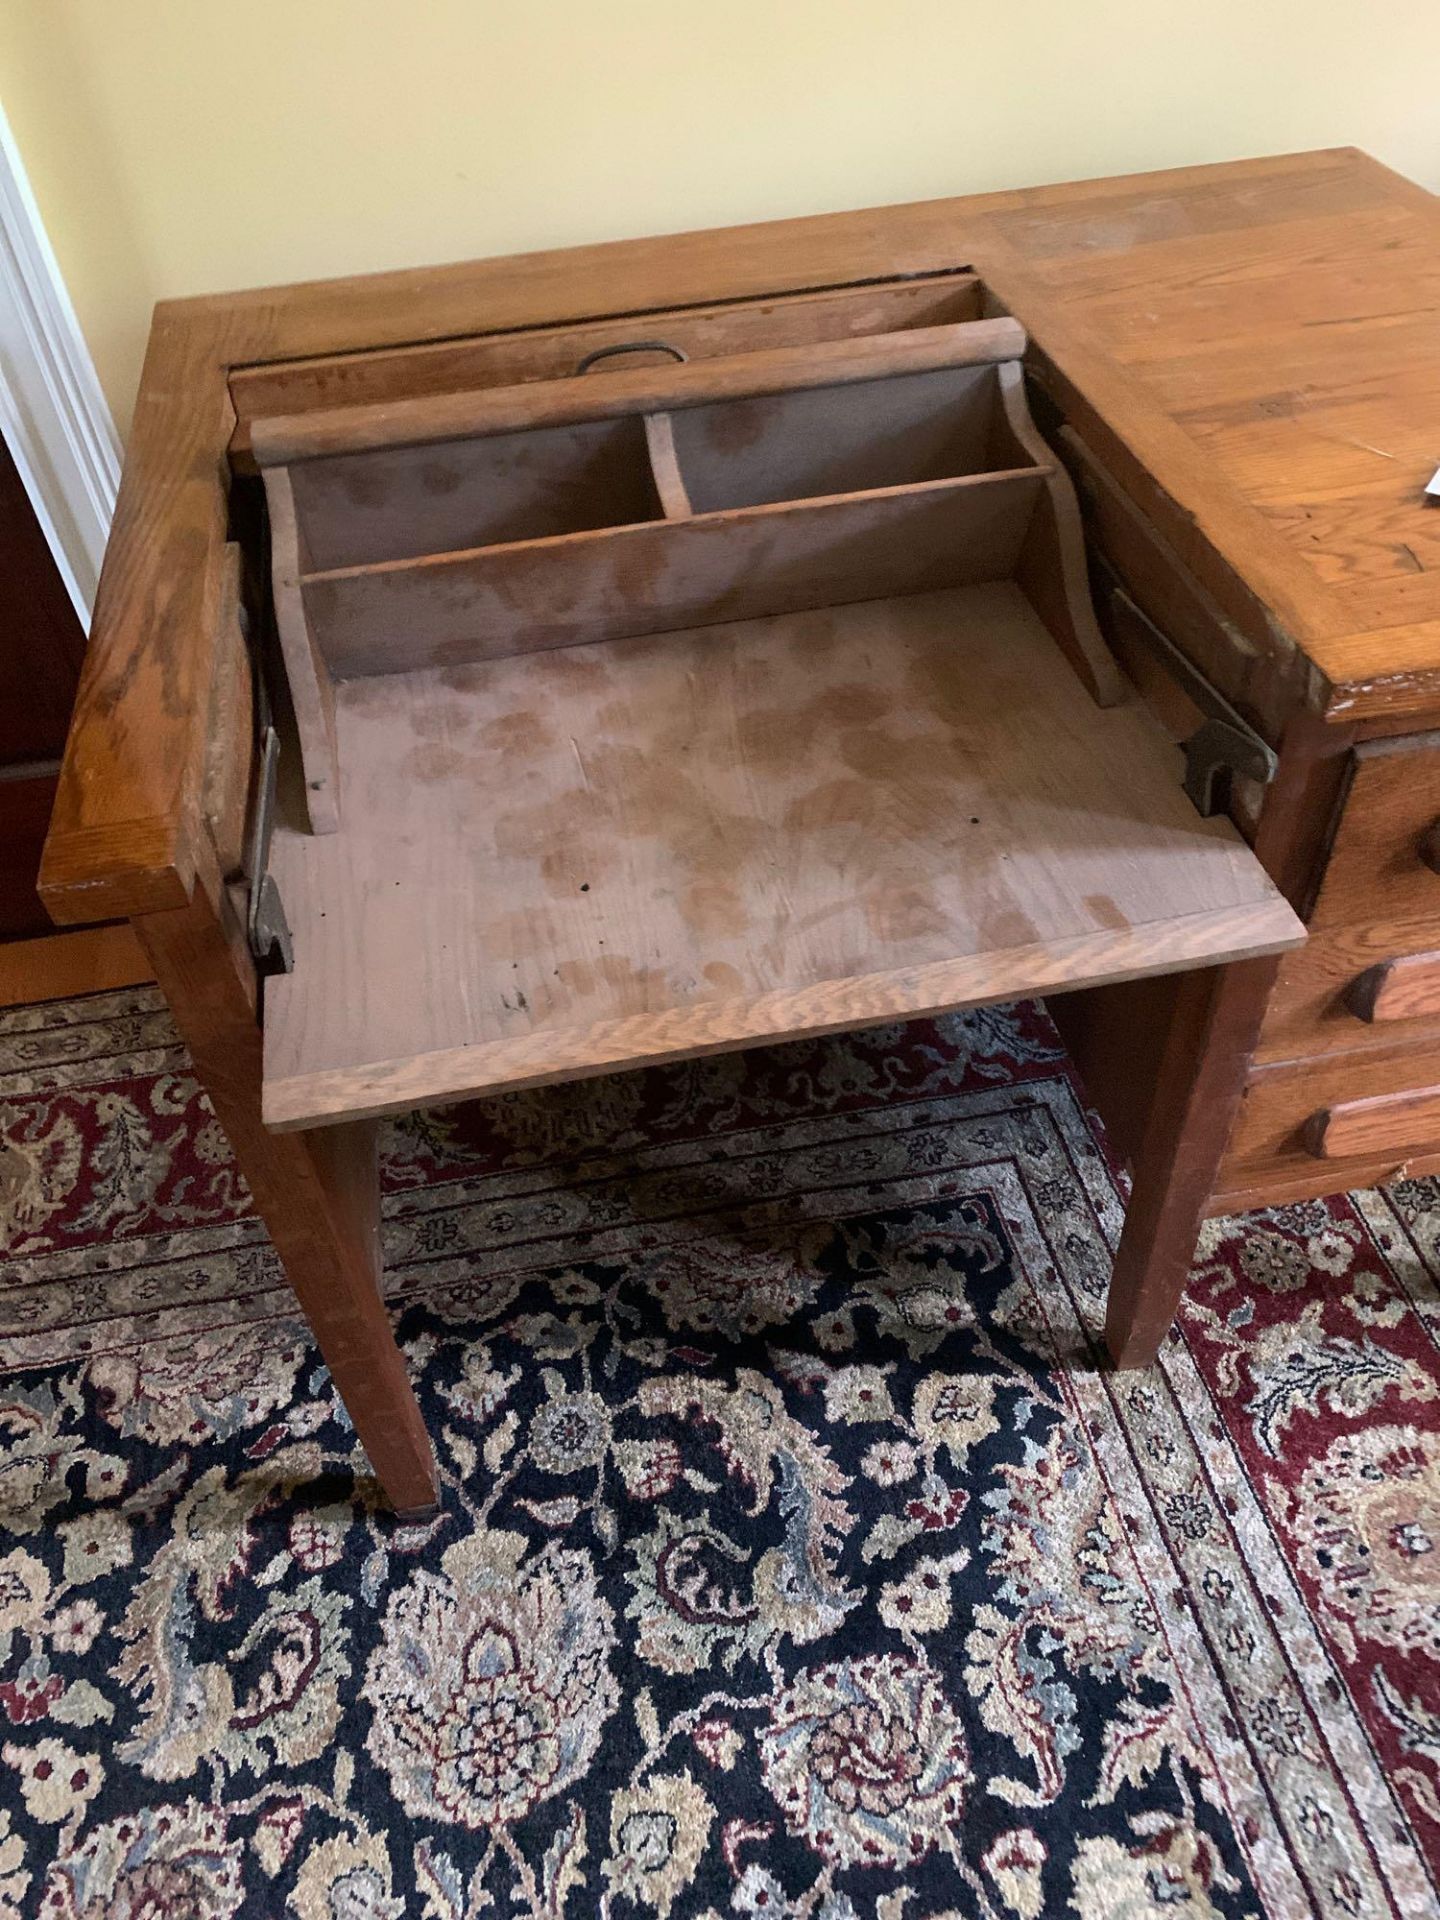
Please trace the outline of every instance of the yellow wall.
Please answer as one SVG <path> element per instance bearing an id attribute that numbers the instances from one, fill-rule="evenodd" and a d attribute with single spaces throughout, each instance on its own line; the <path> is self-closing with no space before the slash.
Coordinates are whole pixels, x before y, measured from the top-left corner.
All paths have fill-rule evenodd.
<path id="1" fill-rule="evenodd" d="M 1435 0 L 970 0 L 382 0 L 0 0 L 0 92 L 117 417 L 128 416 L 151 301 L 163 296 L 800 212 L 1325 145 L 1356 144 L 1440 189 L 1440 7 Z"/>

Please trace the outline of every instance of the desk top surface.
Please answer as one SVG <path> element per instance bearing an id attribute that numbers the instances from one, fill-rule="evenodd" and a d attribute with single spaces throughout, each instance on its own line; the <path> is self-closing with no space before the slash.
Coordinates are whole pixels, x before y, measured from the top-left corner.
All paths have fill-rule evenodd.
<path id="1" fill-rule="evenodd" d="M 225 450 L 234 420 L 226 380 L 236 366 L 971 265 L 1024 325 L 1084 432 L 1244 634 L 1259 611 L 1269 644 L 1301 662 L 1302 699 L 1334 718 L 1419 728 L 1440 725 L 1440 510 L 1422 505 L 1423 487 L 1440 460 L 1440 200 L 1349 149 L 681 235 L 163 304 L 157 312 L 41 887 L 57 917 L 75 920 L 182 904 L 202 857 L 198 812 L 215 606 L 226 527 Z"/>
<path id="2" fill-rule="evenodd" d="M 791 1036 L 1209 964 L 1298 945 L 1304 930 L 1226 818 L 1200 819 L 1180 790 L 1176 752 L 1136 700 L 1102 710 L 1089 697 L 1017 586 L 1005 581 L 338 683 L 336 705 L 341 831 L 319 835 L 281 825 L 270 858 L 305 964 L 266 983 L 264 1116 L 272 1126 L 315 1125 Z"/>

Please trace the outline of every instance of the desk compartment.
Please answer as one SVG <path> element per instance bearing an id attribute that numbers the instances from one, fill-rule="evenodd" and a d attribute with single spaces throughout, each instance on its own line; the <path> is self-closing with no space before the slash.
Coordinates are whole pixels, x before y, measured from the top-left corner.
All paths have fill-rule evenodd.
<path id="1" fill-rule="evenodd" d="M 981 322 L 841 346 L 838 362 L 781 351 L 692 366 L 610 372 L 473 397 L 467 434 L 456 434 L 464 396 L 398 421 L 358 409 L 349 447 L 331 431 L 309 455 L 270 465 L 267 475 L 276 532 L 294 522 L 293 575 L 312 643 L 332 674 L 343 678 L 505 656 L 509 653 L 1011 577 L 1053 465 L 1017 416 L 1019 370 L 994 358 L 1017 345 L 1013 322 Z M 273 512 L 280 490 L 289 490 L 289 512 Z"/>
<path id="2" fill-rule="evenodd" d="M 643 421 L 631 418 L 577 423 L 487 437 L 337 456 L 294 466 L 291 477 L 306 574 L 411 561 L 451 552 L 533 541 L 662 518 L 663 512 L 651 469 Z"/>
<path id="3" fill-rule="evenodd" d="M 1200 819 L 1182 793 L 1172 747 L 1126 690 L 1093 622 L 1074 500 L 1025 409 L 1019 328 L 1003 320 L 567 379 L 266 423 L 251 430 L 270 501 L 275 609 L 300 737 L 311 830 L 290 810 L 276 831 L 271 864 L 295 930 L 296 971 L 267 983 L 265 1113 L 272 1126 L 297 1126 L 963 1004 L 1182 968 L 1293 945 L 1299 927 L 1227 821 Z M 403 473 L 415 519 L 404 553 L 316 568 L 313 473 L 345 466 L 326 503 L 338 516 L 357 477 Z M 491 460 L 504 440 L 507 475 L 528 482 L 544 465 L 548 494 L 484 494 L 479 543 L 443 549 L 435 538 L 455 492 L 425 508 L 423 462 Z M 555 483 L 575 451 L 627 464 L 614 492 Z M 357 551 L 383 527 L 327 526 L 320 552 Z M 545 462 L 528 460 L 526 437 L 577 435 L 545 441 Z M 558 499 L 572 524 L 535 531 Z"/>
<path id="4" fill-rule="evenodd" d="M 670 415 L 677 460 L 693 511 L 700 513 L 935 482 L 960 475 L 987 473 L 1015 465 L 1018 451 L 1006 425 L 994 367 L 952 369 L 856 384 L 842 389 L 812 389 L 688 408 Z"/>

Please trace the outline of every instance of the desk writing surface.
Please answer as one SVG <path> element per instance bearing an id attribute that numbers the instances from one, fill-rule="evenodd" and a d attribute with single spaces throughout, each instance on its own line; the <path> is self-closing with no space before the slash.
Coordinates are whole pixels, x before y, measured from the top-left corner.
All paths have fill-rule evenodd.
<path id="1" fill-rule="evenodd" d="M 1178 755 L 1138 704 L 1097 708 L 1015 585 L 1006 582 L 549 651 L 467 666 L 339 683 L 340 831 L 326 836 L 279 829 L 270 862 L 295 926 L 296 973 L 267 982 L 265 1116 L 271 1125 L 300 1126 L 769 1039 L 1278 950 L 1299 943 L 1304 930 L 1225 819 L 1201 820 L 1180 791 Z"/>

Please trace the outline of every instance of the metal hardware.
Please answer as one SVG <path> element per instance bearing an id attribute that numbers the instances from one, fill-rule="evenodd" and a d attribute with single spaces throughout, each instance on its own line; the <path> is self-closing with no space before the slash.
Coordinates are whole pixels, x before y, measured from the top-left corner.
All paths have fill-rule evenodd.
<path id="1" fill-rule="evenodd" d="M 1181 743 L 1185 759 L 1184 791 L 1203 818 L 1227 811 L 1236 775 L 1266 786 L 1274 779 L 1279 764 L 1276 753 L 1131 597 L 1103 559 L 1097 565 L 1109 588 L 1110 604 L 1205 717 L 1200 727 Z"/>
<path id="2" fill-rule="evenodd" d="M 668 354 L 678 363 L 684 364 L 690 358 L 685 351 L 663 340 L 655 339 L 619 343 L 600 347 L 584 355 L 574 369 L 575 376 L 583 375 L 600 362 L 611 357 L 638 352 L 656 352 Z"/>
<path id="3" fill-rule="evenodd" d="M 1436 471 L 1424 491 L 1423 499 L 1425 505 L 1431 507 L 1440 507 L 1440 467 Z"/>
<path id="4" fill-rule="evenodd" d="M 246 934 L 249 947 L 260 973 L 265 976 L 294 971 L 293 939 L 278 885 L 268 870 L 281 746 L 274 722 L 266 674 L 260 648 L 251 632 L 251 624 L 242 606 L 239 617 L 251 659 L 254 723 L 258 760 L 245 839 L 241 873 L 247 889 Z"/>
<path id="5" fill-rule="evenodd" d="M 290 973 L 294 967 L 293 939 L 277 883 L 268 870 L 280 747 L 279 737 L 272 723 L 267 722 L 263 736 L 255 803 L 247 838 L 245 868 L 249 886 L 247 933 L 251 952 L 263 974 Z"/>

